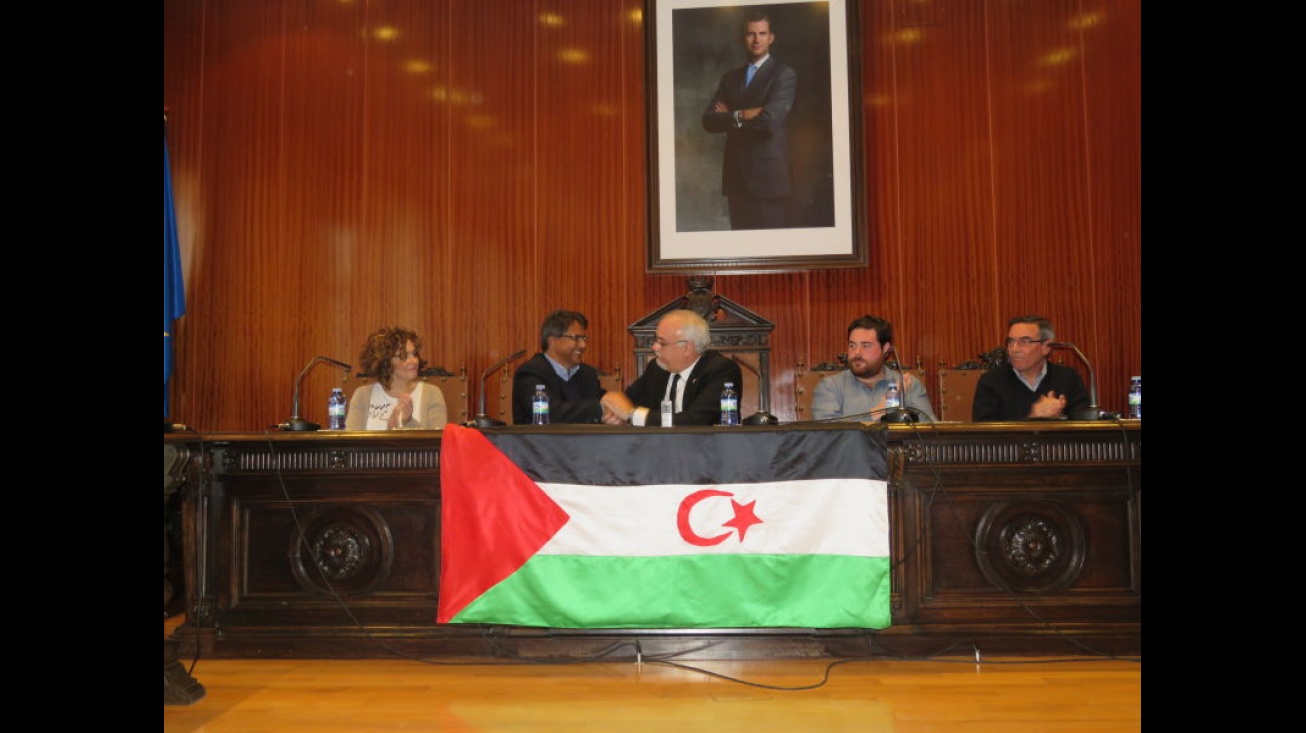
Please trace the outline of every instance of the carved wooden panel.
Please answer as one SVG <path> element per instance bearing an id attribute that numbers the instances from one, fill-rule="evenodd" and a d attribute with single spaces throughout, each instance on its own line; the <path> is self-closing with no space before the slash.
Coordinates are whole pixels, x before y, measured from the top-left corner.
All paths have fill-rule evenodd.
<path id="1" fill-rule="evenodd" d="M 896 546 L 901 553 L 901 616 L 919 625 L 945 627 L 961 618 L 994 623 L 1025 613 L 1044 620 L 1053 628 L 1092 628 L 1103 634 L 1138 628 L 1141 617 L 1141 433 L 1118 424 L 1062 423 L 1040 427 L 970 424 L 890 442 L 901 459 L 890 464 L 898 468 Z M 1070 654 L 1075 648 L 1068 641 L 1062 651 Z"/>
<path id="2" fill-rule="evenodd" d="M 210 656 L 374 656 L 391 654 L 377 640 L 445 654 L 544 645 L 560 653 L 592 651 L 604 636 L 659 645 L 667 653 L 687 653 L 706 644 L 720 654 L 851 653 L 836 641 L 814 639 L 811 630 L 693 630 L 668 641 L 665 630 L 649 635 L 636 630 L 521 630 L 487 645 L 482 626 L 434 624 L 440 565 L 439 431 L 378 431 L 365 433 L 223 434 L 206 437 L 204 452 L 192 449 L 184 508 L 188 608 L 198 609 L 175 633 L 184 655 L 200 648 Z M 894 425 L 869 428 L 888 431 L 892 627 L 875 633 L 886 649 L 935 653 L 945 643 L 982 641 L 987 653 L 1070 653 L 1065 634 L 1077 635 L 1112 653 L 1138 653 L 1141 648 L 1141 423 Z M 168 435 L 164 444 L 198 448 L 195 436 Z M 657 461 L 657 437 L 671 432 L 650 429 L 649 459 Z"/>

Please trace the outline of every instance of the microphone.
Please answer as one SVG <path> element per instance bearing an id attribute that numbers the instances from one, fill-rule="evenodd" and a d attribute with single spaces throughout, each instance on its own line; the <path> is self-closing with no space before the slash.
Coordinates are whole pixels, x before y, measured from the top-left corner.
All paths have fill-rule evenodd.
<path id="1" fill-rule="evenodd" d="M 486 413 L 486 386 L 488 377 L 508 363 L 526 354 L 526 348 L 500 360 L 483 372 L 478 404 L 478 412 L 474 419 L 468 423 L 466 427 L 475 427 L 479 428 L 505 426 L 504 422 L 489 417 Z"/>
<path id="2" fill-rule="evenodd" d="M 1091 363 L 1087 358 L 1072 342 L 1051 342 L 1047 344 L 1052 348 L 1059 348 L 1071 350 L 1088 368 L 1089 378 L 1090 402 L 1087 408 L 1071 414 L 1069 418 L 1077 420 L 1094 420 L 1101 419 L 1102 415 L 1098 404 L 1097 385 L 1094 371 Z"/>
<path id="3" fill-rule="evenodd" d="M 747 369 L 759 378 L 759 410 L 741 421 L 746 425 L 779 425 L 779 419 L 769 412 L 769 397 L 768 390 L 762 387 L 761 373 L 755 367 L 735 355 L 731 355 L 732 359 L 741 366 Z"/>
<path id="4" fill-rule="evenodd" d="M 890 355 L 885 360 L 885 366 L 892 366 L 898 375 L 899 383 L 899 391 L 900 407 L 888 408 L 879 420 L 885 423 L 913 423 L 918 422 L 918 417 L 911 410 L 904 407 L 907 397 L 905 386 L 905 377 L 901 366 L 896 357 L 896 348 L 890 347 Z"/>
<path id="5" fill-rule="evenodd" d="M 351 365 L 320 355 L 313 358 L 304 368 L 299 375 L 293 392 L 292 415 L 288 422 L 278 426 L 281 430 L 290 431 L 316 431 L 320 429 L 320 425 L 308 421 L 300 416 L 300 398 L 302 383 L 305 377 L 317 363 L 325 362 L 348 371 L 352 369 Z"/>

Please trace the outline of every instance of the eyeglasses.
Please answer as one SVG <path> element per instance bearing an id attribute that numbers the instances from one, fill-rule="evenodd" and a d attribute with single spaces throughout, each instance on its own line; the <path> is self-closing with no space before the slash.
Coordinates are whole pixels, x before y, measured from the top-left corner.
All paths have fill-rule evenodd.
<path id="1" fill-rule="evenodd" d="M 558 336 L 558 338 L 568 338 L 578 342 L 587 343 L 591 336 L 582 334 L 563 334 Z"/>
<path id="2" fill-rule="evenodd" d="M 674 345 L 688 343 L 688 340 L 683 339 L 681 340 L 667 342 L 660 339 L 654 339 L 653 345 L 661 348 L 665 348 Z"/>
<path id="3" fill-rule="evenodd" d="M 1008 348 L 1018 345 L 1023 348 L 1028 347 L 1033 344 L 1042 343 L 1046 342 L 1049 339 L 1031 339 L 1027 337 L 1022 337 L 1018 339 L 1007 338 L 1004 345 Z"/>

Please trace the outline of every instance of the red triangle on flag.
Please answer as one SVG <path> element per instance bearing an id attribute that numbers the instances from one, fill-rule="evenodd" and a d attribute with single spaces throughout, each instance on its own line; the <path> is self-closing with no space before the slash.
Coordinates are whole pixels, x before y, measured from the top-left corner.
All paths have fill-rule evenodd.
<path id="1" fill-rule="evenodd" d="M 440 587 L 437 623 L 449 623 L 465 606 L 515 572 L 564 526 L 571 517 L 479 431 L 452 424 L 444 428 L 441 446 L 441 538 Z"/>

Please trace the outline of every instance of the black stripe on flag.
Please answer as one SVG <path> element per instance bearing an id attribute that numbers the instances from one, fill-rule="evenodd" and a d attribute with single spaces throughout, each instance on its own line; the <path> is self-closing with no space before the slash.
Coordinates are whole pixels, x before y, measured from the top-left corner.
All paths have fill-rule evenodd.
<path id="1" fill-rule="evenodd" d="M 680 428 L 661 434 L 661 428 L 627 429 L 569 429 L 540 432 L 527 427 L 485 431 L 486 438 L 535 481 L 560 484 L 628 486 L 658 484 L 690 484 L 695 485 L 840 478 L 887 479 L 886 435 L 883 427 L 841 423 L 781 428 Z"/>

